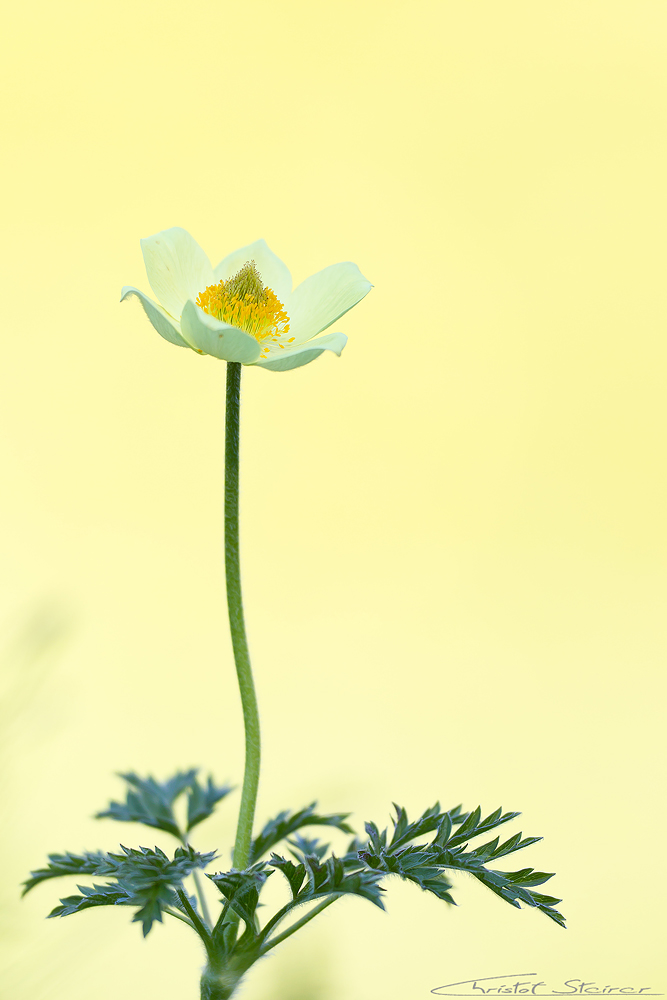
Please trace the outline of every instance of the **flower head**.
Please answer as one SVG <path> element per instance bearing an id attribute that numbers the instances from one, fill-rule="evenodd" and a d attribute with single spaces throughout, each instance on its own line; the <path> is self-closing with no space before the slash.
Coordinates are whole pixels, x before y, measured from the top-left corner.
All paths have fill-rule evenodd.
<path id="1" fill-rule="evenodd" d="M 204 251 L 185 230 L 175 227 L 140 241 L 149 283 L 158 301 L 153 301 L 137 288 L 123 287 L 121 302 L 132 294 L 138 297 L 150 321 L 159 334 L 171 343 L 225 360 L 282 372 L 306 364 L 328 349 L 340 355 L 347 339 L 343 333 L 330 333 L 317 337 L 364 297 L 372 287 L 355 264 L 349 262 L 332 265 L 306 279 L 293 292 L 290 271 L 261 239 L 228 255 L 213 269 Z"/>

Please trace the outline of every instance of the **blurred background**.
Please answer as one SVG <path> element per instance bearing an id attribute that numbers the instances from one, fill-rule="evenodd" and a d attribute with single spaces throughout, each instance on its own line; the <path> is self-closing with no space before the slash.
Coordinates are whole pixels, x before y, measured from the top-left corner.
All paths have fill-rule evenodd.
<path id="1" fill-rule="evenodd" d="M 657 946 L 664 933 L 664 877 L 652 860 L 665 817 L 659 815 L 665 638 L 665 304 L 667 9 L 660 0 L 278 2 L 120 1 L 113 5 L 38 2 L 9 8 L 5 17 L 4 213 L 1 492 L 0 652 L 3 668 L 3 995 L 16 1000 L 198 996 L 199 943 L 178 925 L 157 927 L 145 943 L 126 915 L 111 908 L 46 923 L 44 916 L 74 885 L 53 881 L 18 903 L 18 884 L 48 853 L 170 840 L 90 817 L 123 790 L 115 772 L 130 769 L 164 778 L 173 769 L 201 766 L 222 781 L 242 778 L 242 726 L 225 619 L 221 537 L 224 364 L 161 341 L 135 301 L 118 305 L 122 284 L 148 289 L 138 239 L 173 225 L 188 228 L 215 263 L 231 250 L 263 236 L 299 281 L 330 263 L 353 259 L 376 287 L 335 327 L 350 335 L 346 351 L 289 373 L 243 370 L 242 541 L 248 626 L 263 719 L 264 761 L 258 818 L 310 803 L 385 823 L 393 799 L 417 813 L 435 802 L 522 810 L 509 830 L 546 838 L 516 861 L 558 873 L 545 890 L 564 899 L 567 932 L 535 912 L 513 910 L 471 880 L 456 879 L 456 910 L 398 881 L 389 884 L 386 915 L 361 899 L 340 902 L 250 974 L 243 995 L 250 1000 L 419 1000 L 445 982 L 534 971 L 543 979 L 666 989 Z M 231 846 L 237 800 L 229 798 L 196 838 L 201 850 Z"/>

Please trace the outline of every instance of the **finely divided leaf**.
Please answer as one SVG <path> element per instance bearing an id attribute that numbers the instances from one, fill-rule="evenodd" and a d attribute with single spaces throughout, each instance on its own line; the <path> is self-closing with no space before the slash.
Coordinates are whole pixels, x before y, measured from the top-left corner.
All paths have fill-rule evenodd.
<path id="1" fill-rule="evenodd" d="M 124 822 L 138 822 L 153 828 L 163 830 L 181 839 L 181 833 L 172 808 L 176 798 L 192 785 L 196 778 L 197 771 L 193 769 L 186 772 L 179 772 L 165 782 L 160 783 L 150 776 L 144 779 L 132 772 L 119 775 L 129 784 L 125 802 L 120 803 L 112 801 L 107 809 L 96 814 L 96 818 L 110 818 Z"/>
<path id="2" fill-rule="evenodd" d="M 215 852 L 200 854 L 189 847 L 178 847 L 172 860 L 157 847 L 153 850 L 148 848 L 132 849 L 121 846 L 123 854 L 73 855 L 53 856 L 59 859 L 69 859 L 66 863 L 54 862 L 53 867 L 57 869 L 42 877 L 54 877 L 61 874 L 72 874 L 75 860 L 85 861 L 87 866 L 81 863 L 76 870 L 113 877 L 116 882 L 105 885 L 78 886 L 81 896 L 72 895 L 61 900 L 61 906 L 55 908 L 49 916 L 65 916 L 93 906 L 122 904 L 137 907 L 133 920 L 142 922 L 144 937 L 149 933 L 155 920 L 160 921 L 166 906 L 182 909 L 177 893 L 182 887 L 182 880 L 196 869 L 205 867 L 215 858 Z M 41 878 L 32 880 L 35 885 Z"/>
<path id="3" fill-rule="evenodd" d="M 61 899 L 61 905 L 56 907 L 48 914 L 49 918 L 59 916 L 66 916 L 93 906 L 124 904 L 129 904 L 130 900 L 126 892 L 117 885 L 109 884 L 108 885 L 76 886 L 80 891 L 81 895 L 72 895 Z"/>
<path id="4" fill-rule="evenodd" d="M 527 869 L 517 872 L 507 872 L 466 866 L 464 870 L 470 871 L 476 878 L 507 902 L 519 909 L 521 902 L 525 905 L 537 908 L 561 926 L 565 928 L 565 919 L 561 913 L 554 909 L 553 905 L 561 901 L 557 898 L 531 892 L 528 886 L 539 885 L 551 878 L 553 873 L 542 873 Z"/>
<path id="5" fill-rule="evenodd" d="M 364 897 L 382 909 L 385 909 L 381 896 L 384 890 L 378 884 L 382 877 L 381 873 L 360 869 L 358 865 L 354 866 L 356 870 L 350 871 L 352 866 L 348 860 L 331 855 L 322 865 L 314 855 L 303 859 L 309 884 L 298 894 L 297 902 L 303 902 L 336 893 L 347 893 Z"/>
<path id="6" fill-rule="evenodd" d="M 458 846 L 471 838 L 487 832 L 519 816 L 519 812 L 502 813 L 502 808 L 498 809 L 483 820 L 480 820 L 481 810 L 479 806 L 464 819 L 463 823 L 455 834 L 450 837 L 446 843 L 447 847 Z"/>
<path id="7" fill-rule="evenodd" d="M 259 895 L 267 879 L 273 872 L 262 862 L 242 871 L 238 871 L 233 869 L 228 872 L 207 875 L 220 891 L 231 907 L 244 921 L 248 931 L 254 932 L 255 924 L 254 918 L 259 899 Z"/>
<path id="8" fill-rule="evenodd" d="M 374 823 L 366 823 L 365 827 L 369 840 L 370 849 L 377 854 L 383 850 L 394 853 L 416 839 L 436 830 L 436 835 L 432 843 L 438 847 L 455 846 L 488 831 L 516 817 L 519 813 L 503 813 L 500 808 L 481 821 L 481 807 L 470 813 L 462 814 L 460 805 L 444 813 L 440 809 L 440 804 L 436 802 L 434 806 L 428 809 L 414 822 L 409 821 L 405 809 L 395 804 L 396 817 L 392 819 L 394 829 L 390 838 L 387 830 L 380 831 Z M 456 833 L 452 833 L 454 826 L 458 826 Z"/>
<path id="9" fill-rule="evenodd" d="M 206 786 L 200 785 L 195 775 L 190 783 L 187 796 L 187 831 L 211 815 L 217 803 L 232 791 L 232 786 L 228 785 L 216 786 L 211 776 L 208 777 Z"/>
<path id="10" fill-rule="evenodd" d="M 422 849 L 416 846 L 410 846 L 395 853 L 382 851 L 377 855 L 362 851 L 359 854 L 360 859 L 374 871 L 390 874 L 398 874 L 404 879 L 414 882 L 424 890 L 431 892 L 439 898 L 453 905 L 454 901 L 449 892 L 453 885 L 443 876 L 442 869 L 434 858 L 438 856 L 431 851 Z"/>
<path id="11" fill-rule="evenodd" d="M 204 868 L 217 856 L 215 852 L 201 854 L 190 847 L 178 847 L 172 860 L 159 848 L 151 849 L 144 847 L 137 849 L 121 846 L 123 854 L 107 854 L 95 874 L 111 875 L 123 882 L 138 886 L 159 881 L 168 884 L 178 884 L 195 869 Z"/>
<path id="12" fill-rule="evenodd" d="M 313 801 L 311 805 L 295 813 L 291 813 L 286 810 L 267 823 L 257 837 L 253 840 L 250 858 L 251 863 L 256 862 L 274 846 L 294 833 L 299 829 L 306 826 L 321 825 L 334 827 L 346 833 L 353 833 L 352 829 L 344 822 L 349 814 L 345 813 L 320 816 L 314 812 L 317 803 Z"/>
<path id="13" fill-rule="evenodd" d="M 182 880 L 196 869 L 204 869 L 215 857 L 215 852 L 200 854 L 190 847 L 177 847 L 173 860 L 157 847 L 153 850 L 143 847 L 137 850 L 121 846 L 123 854 L 110 854 L 98 870 L 98 874 L 111 875 L 116 878 L 120 887 L 126 891 L 129 903 L 139 907 L 133 919 L 142 923 L 144 937 L 148 934 L 156 920 L 161 922 L 163 909 L 168 906 L 183 909 L 176 891 L 182 889 Z"/>
<path id="14" fill-rule="evenodd" d="M 477 861 L 485 863 L 490 860 L 494 860 L 527 847 L 543 839 L 539 837 L 530 837 L 522 839 L 522 834 L 519 832 L 499 846 L 499 837 L 475 848 L 466 854 L 466 857 L 476 859 Z M 447 847 L 451 848 L 451 840 Z"/>
<path id="15" fill-rule="evenodd" d="M 232 786 L 226 785 L 217 786 L 210 775 L 205 785 L 199 783 L 196 768 L 183 772 L 179 772 L 163 783 L 157 782 L 153 777 L 141 778 L 132 772 L 120 775 L 129 785 L 125 802 L 111 802 L 107 809 L 97 814 L 97 818 L 111 818 L 124 822 L 138 822 L 153 828 L 163 829 L 182 840 L 183 836 L 173 810 L 174 801 L 187 791 L 187 815 L 186 832 L 212 814 L 217 803 L 232 791 Z"/>
<path id="16" fill-rule="evenodd" d="M 106 859 L 107 855 L 102 852 L 86 852 L 80 855 L 69 853 L 48 855 L 49 863 L 47 867 L 35 870 L 30 873 L 31 877 L 23 883 L 25 887 L 22 894 L 24 895 L 38 884 L 48 879 L 69 875 L 96 874 L 101 863 Z"/>
<path id="17" fill-rule="evenodd" d="M 362 846 L 354 840 L 344 860 L 351 863 L 355 852 L 358 859 L 369 870 L 379 875 L 395 873 L 450 903 L 454 902 L 449 892 L 451 885 L 442 873 L 448 869 L 467 871 L 507 902 L 519 908 L 522 903 L 539 909 L 563 927 L 565 918 L 552 907 L 561 900 L 533 892 L 531 887 L 540 885 L 553 875 L 528 868 L 513 872 L 504 872 L 485 868 L 486 863 L 534 844 L 542 838 L 534 837 L 523 838 L 520 832 L 501 844 L 498 837 L 466 852 L 467 841 L 496 828 L 519 815 L 515 812 L 503 813 L 500 807 L 482 820 L 480 807 L 469 813 L 462 814 L 459 807 L 442 814 L 438 803 L 425 811 L 417 821 L 410 823 L 404 809 L 397 805 L 393 834 L 390 839 L 387 830 L 380 831 L 374 823 L 366 823 L 367 843 Z M 407 846 L 410 841 L 436 830 L 431 843 Z M 452 833 L 455 824 L 459 829 Z"/>
<path id="18" fill-rule="evenodd" d="M 387 837 L 387 831 L 385 830 L 381 832 L 375 823 L 371 821 L 364 824 L 366 832 L 368 836 L 370 845 L 374 851 L 379 852 L 386 847 Z"/>
<path id="19" fill-rule="evenodd" d="M 331 845 L 322 843 L 318 838 L 310 838 L 301 836 L 297 834 L 293 838 L 289 838 L 287 842 L 293 850 L 291 852 L 298 861 L 302 861 L 305 856 L 315 856 L 319 862 L 323 860 Z"/>
<path id="20" fill-rule="evenodd" d="M 542 837 L 529 837 L 522 839 L 522 833 L 519 832 L 495 849 L 490 857 L 496 859 L 502 856 L 515 852 L 540 841 Z"/>
<path id="21" fill-rule="evenodd" d="M 342 893 L 362 896 L 384 910 L 381 896 L 383 891 L 378 885 L 383 873 L 366 870 L 356 858 L 352 859 L 349 855 L 342 858 L 332 855 L 323 862 L 315 855 L 303 855 L 301 863 L 296 864 L 274 853 L 269 864 L 281 871 L 289 883 L 295 907 L 303 903 L 330 895 Z"/>
<path id="22" fill-rule="evenodd" d="M 393 851 L 407 844 L 411 841 L 437 829 L 440 836 L 443 830 L 451 831 L 452 825 L 461 822 L 465 817 L 461 816 L 461 805 L 445 813 L 441 813 L 439 801 L 434 806 L 426 810 L 419 819 L 410 824 L 405 809 L 394 803 L 396 818 L 392 820 L 394 827 L 393 834 L 389 843 L 389 849 Z M 386 840 L 386 835 L 382 839 Z M 384 842 L 381 846 L 385 846 Z"/>
<path id="23" fill-rule="evenodd" d="M 304 863 L 297 864 L 274 853 L 272 853 L 269 864 L 278 869 L 284 876 L 289 884 L 293 899 L 296 899 L 306 877 L 306 871 Z"/>

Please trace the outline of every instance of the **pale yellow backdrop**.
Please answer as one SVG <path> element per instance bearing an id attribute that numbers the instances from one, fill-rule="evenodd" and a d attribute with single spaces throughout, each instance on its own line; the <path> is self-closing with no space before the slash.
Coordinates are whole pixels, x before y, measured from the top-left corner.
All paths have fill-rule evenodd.
<path id="1" fill-rule="evenodd" d="M 343 901 L 250 974 L 247 1000 L 423 1000 L 441 983 L 513 972 L 667 991 L 661 960 L 665 885 L 660 869 L 665 570 L 665 307 L 667 8 L 661 0 L 214 2 L 38 2 L 9 9 L 3 34 L 3 145 L 2 556 L 0 614 L 4 684 L 2 883 L 4 994 L 12 1000 L 196 999 L 201 955 L 181 925 L 158 927 L 145 943 L 125 911 L 105 910 L 44 922 L 66 883 L 43 885 L 19 905 L 16 884 L 51 851 L 155 842 L 152 833 L 89 818 L 121 789 L 115 770 L 154 772 L 201 764 L 221 779 L 240 780 L 242 733 L 223 609 L 221 506 L 224 363 L 170 346 L 151 329 L 136 302 L 118 305 L 123 283 L 147 288 L 138 239 L 173 225 L 186 227 L 214 259 L 263 236 L 300 280 L 332 262 L 353 259 L 376 287 L 336 328 L 349 334 L 347 351 L 286 374 L 244 370 L 243 543 L 247 614 L 264 724 L 265 757 L 259 816 L 312 801 L 381 821 L 395 799 L 416 813 L 435 801 L 521 809 L 523 832 L 545 836 L 524 862 L 559 874 L 547 890 L 564 897 L 567 932 L 535 912 L 515 911 L 471 881 L 457 879 L 455 910 L 399 881 L 389 885 L 387 915 L 360 900 Z M 228 850 L 234 825 L 231 805 L 200 831 L 199 846 Z"/>

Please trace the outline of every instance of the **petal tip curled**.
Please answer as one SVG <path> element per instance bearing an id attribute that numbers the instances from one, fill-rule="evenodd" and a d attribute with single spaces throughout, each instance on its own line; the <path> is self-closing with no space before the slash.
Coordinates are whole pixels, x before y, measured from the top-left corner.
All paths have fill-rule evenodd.
<path id="1" fill-rule="evenodd" d="M 264 361 L 257 362 L 255 366 L 264 368 L 270 371 L 286 371 L 303 366 L 313 361 L 326 351 L 334 352 L 339 358 L 347 342 L 347 336 L 341 333 L 331 333 L 302 344 Z"/>
<path id="2" fill-rule="evenodd" d="M 306 279 L 293 292 L 290 303 L 291 309 L 291 330 L 297 343 L 303 343 L 327 329 L 363 299 L 373 287 L 354 262 L 347 261 L 329 266 Z"/>
<path id="3" fill-rule="evenodd" d="M 178 325 L 165 311 L 158 303 L 154 302 L 138 289 L 132 286 L 125 286 L 122 288 L 121 303 L 130 296 L 138 298 L 147 317 L 155 329 L 164 339 L 177 346 L 186 347 L 191 347 L 181 335 Z"/>

